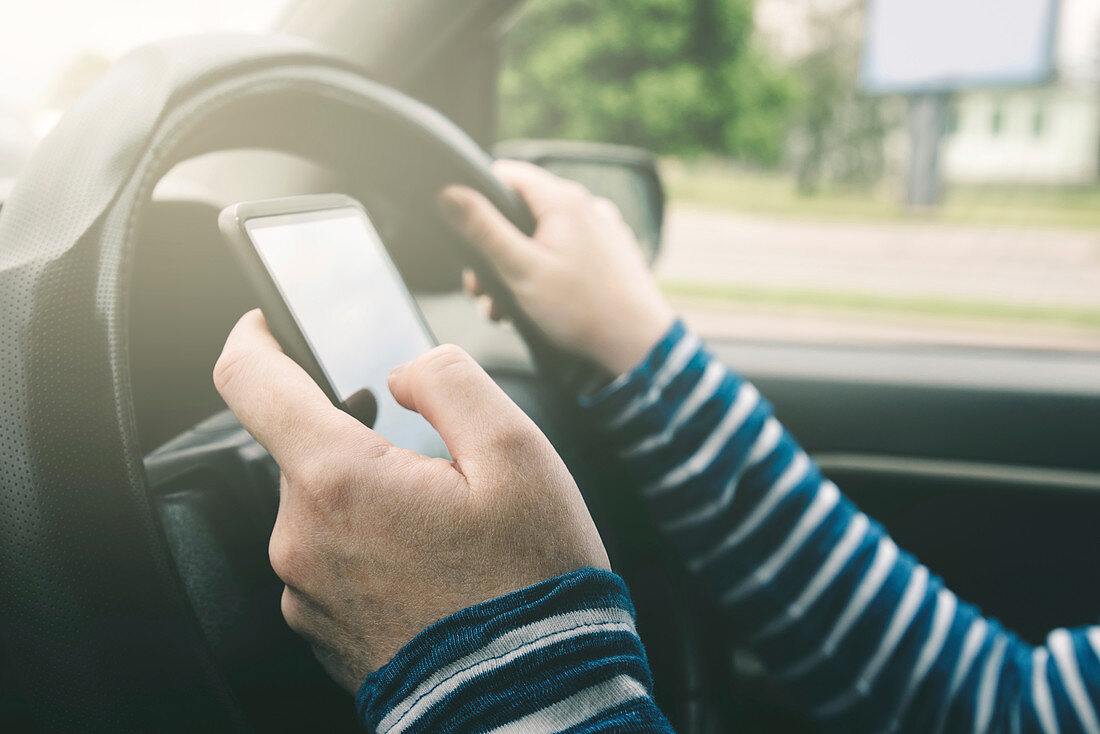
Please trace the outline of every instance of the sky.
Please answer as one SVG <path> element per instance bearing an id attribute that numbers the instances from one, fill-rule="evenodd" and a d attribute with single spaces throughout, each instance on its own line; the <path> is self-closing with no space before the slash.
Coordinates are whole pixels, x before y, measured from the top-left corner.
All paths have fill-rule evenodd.
<path id="1" fill-rule="evenodd" d="M 24 109 L 37 105 L 51 87 L 57 75 L 73 57 L 84 51 L 114 59 L 138 44 L 164 37 L 210 31 L 228 31 L 261 32 L 267 29 L 287 4 L 287 0 L 1 0 L 3 22 L 0 27 L 0 105 Z"/>
<path id="2" fill-rule="evenodd" d="M 0 106 L 24 110 L 40 105 L 61 69 L 75 56 L 85 51 L 115 59 L 127 50 L 148 41 L 169 36 L 208 31 L 227 30 L 261 32 L 267 29 L 291 0 L 51 0 L 0 0 L 3 20 L 0 29 Z M 1100 0 L 1064 0 L 1059 42 L 1059 62 L 1064 71 L 1075 71 L 1083 65 L 1094 69 L 1100 45 Z M 797 36 L 797 27 L 807 8 L 835 6 L 847 0 L 758 0 L 757 21 Z"/>

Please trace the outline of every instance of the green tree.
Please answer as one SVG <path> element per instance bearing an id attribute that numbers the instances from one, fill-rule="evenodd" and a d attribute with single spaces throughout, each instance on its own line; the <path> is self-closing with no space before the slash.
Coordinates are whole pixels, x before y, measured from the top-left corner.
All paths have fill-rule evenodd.
<path id="1" fill-rule="evenodd" d="M 795 154 L 799 191 L 811 195 L 829 184 L 871 188 L 882 178 L 886 167 L 884 144 L 887 133 L 895 124 L 881 98 L 863 94 L 858 87 L 863 32 L 864 4 L 858 0 L 851 0 L 810 17 L 813 49 L 796 65 L 805 91 L 794 117 L 795 121 L 792 138 Z"/>
<path id="2" fill-rule="evenodd" d="M 501 130 L 505 137 L 549 137 L 624 143 L 642 146 L 663 154 L 689 155 L 707 153 L 728 155 L 773 165 L 782 157 L 788 116 L 796 99 L 796 86 L 788 73 L 772 65 L 751 42 L 753 0 L 636 0 L 609 2 L 586 0 L 533 0 L 510 34 L 501 77 Z"/>

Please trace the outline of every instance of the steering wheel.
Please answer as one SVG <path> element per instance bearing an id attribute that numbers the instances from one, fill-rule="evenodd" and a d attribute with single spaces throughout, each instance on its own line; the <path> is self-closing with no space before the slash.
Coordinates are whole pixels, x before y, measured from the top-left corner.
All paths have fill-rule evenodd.
<path id="1" fill-rule="evenodd" d="M 518 226 L 531 232 L 531 216 L 516 195 L 491 174 L 488 155 L 439 113 L 296 41 L 273 37 L 207 36 L 148 46 L 129 55 L 59 123 L 33 156 L 0 214 L 0 530 L 0 651 L 31 717 L 44 728 L 144 730 L 355 729 L 347 697 L 326 681 L 306 649 L 282 623 L 277 599 L 281 586 L 266 564 L 266 541 L 277 502 L 277 467 L 228 414 L 214 416 L 145 457 L 137 439 L 128 354 L 129 276 L 143 216 L 159 178 L 179 162 L 207 152 L 240 148 L 270 149 L 301 156 L 336 171 L 369 171 L 377 185 L 361 195 L 401 270 L 431 259 L 436 272 L 451 272 L 474 256 L 437 216 L 433 196 L 445 183 L 464 183 L 479 189 Z M 665 677 L 674 720 L 687 732 L 697 726 L 701 674 L 688 624 L 674 610 L 657 612 L 663 634 L 682 650 L 665 663 L 650 647 L 659 686 Z M 554 349 L 519 311 L 511 313 L 547 382 L 575 373 L 576 361 Z M 619 482 L 605 465 L 589 473 L 572 466 L 606 536 L 617 536 L 587 487 Z M 668 580 L 640 585 L 639 612 L 644 616 L 648 597 L 665 601 L 681 591 Z M 334 704 L 302 710 L 295 701 L 325 702 Z M 554 417 L 535 417 L 545 429 Z"/>

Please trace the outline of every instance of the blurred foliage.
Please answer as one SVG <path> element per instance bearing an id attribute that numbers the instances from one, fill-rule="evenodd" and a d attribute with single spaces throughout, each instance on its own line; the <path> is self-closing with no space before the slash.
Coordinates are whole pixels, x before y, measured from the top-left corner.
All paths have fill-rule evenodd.
<path id="1" fill-rule="evenodd" d="M 996 184 L 976 185 L 954 184 L 944 202 L 933 210 L 915 212 L 898 205 L 897 191 L 892 187 L 862 188 L 843 183 L 824 181 L 810 198 L 802 194 L 788 172 L 752 170 L 726 160 L 701 158 L 689 161 L 670 158 L 662 160 L 661 173 L 671 201 L 719 211 L 743 213 L 789 220 L 803 219 L 815 222 L 848 222 L 875 221 L 917 226 L 947 224 L 987 228 L 1046 227 L 1095 231 L 1100 230 L 1100 185 L 1069 186 Z"/>
<path id="2" fill-rule="evenodd" d="M 794 119 L 792 142 L 792 156 L 796 165 L 799 191 L 804 194 L 816 193 L 824 186 L 835 184 L 869 188 L 881 180 L 886 168 L 884 140 L 889 130 L 898 122 L 889 118 L 882 98 L 863 94 L 858 87 L 862 37 L 863 8 L 861 2 L 847 2 L 814 14 L 810 20 L 813 48 L 798 64 L 796 69 L 805 90 Z"/>
<path id="3" fill-rule="evenodd" d="M 563 138 L 632 144 L 666 155 L 720 154 L 768 165 L 778 164 L 784 156 L 788 121 L 799 94 L 793 75 L 773 64 L 751 43 L 753 0 L 635 0 L 612 2 L 585 0 L 533 0 L 509 35 L 501 79 L 501 137 Z"/>

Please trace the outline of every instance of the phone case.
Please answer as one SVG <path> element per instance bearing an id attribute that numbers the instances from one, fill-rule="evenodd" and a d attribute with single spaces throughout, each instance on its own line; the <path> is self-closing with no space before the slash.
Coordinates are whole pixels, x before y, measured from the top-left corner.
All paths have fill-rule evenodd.
<path id="1" fill-rule="evenodd" d="M 245 222 L 253 218 L 321 211 L 331 209 L 355 207 L 367 214 L 365 208 L 357 200 L 342 194 L 321 194 L 237 203 L 226 208 L 220 214 L 218 220 L 219 227 L 260 301 L 260 306 L 271 332 L 286 353 L 308 373 L 336 406 L 354 415 L 368 425 L 373 425 L 373 416 L 365 419 L 354 406 L 348 406 L 341 401 L 289 308 L 246 231 Z M 415 304 L 411 304 L 433 344 L 435 339 Z"/>

